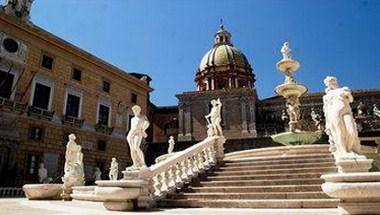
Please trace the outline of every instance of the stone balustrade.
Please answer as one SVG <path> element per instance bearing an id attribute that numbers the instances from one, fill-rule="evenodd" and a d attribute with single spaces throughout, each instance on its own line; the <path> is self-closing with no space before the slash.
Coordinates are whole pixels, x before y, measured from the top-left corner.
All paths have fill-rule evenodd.
<path id="1" fill-rule="evenodd" d="M 192 178 L 197 177 L 199 173 L 201 173 L 209 169 L 216 164 L 218 157 L 218 150 L 220 150 L 220 144 L 223 144 L 225 140 L 223 137 L 210 137 L 197 144 L 192 146 L 185 150 L 177 153 L 171 157 L 165 160 L 151 166 L 144 177 L 149 180 L 151 180 L 152 185 L 151 196 L 156 199 L 163 197 L 168 193 L 175 190 L 177 187 L 181 187 L 185 183 L 190 182 Z"/>
<path id="2" fill-rule="evenodd" d="M 154 207 L 157 200 L 165 197 L 169 193 L 173 192 L 196 177 L 201 173 L 209 169 L 223 159 L 224 155 L 224 149 L 223 144 L 226 142 L 224 137 L 215 136 L 209 137 L 202 141 L 160 162 L 149 167 L 133 171 L 123 171 L 124 179 L 116 181 L 95 181 L 99 185 L 95 189 L 94 193 L 100 201 L 104 202 L 104 207 L 109 210 L 114 210 L 123 211 L 135 209 L 132 202 L 137 199 L 137 207 L 142 208 L 147 208 Z"/>

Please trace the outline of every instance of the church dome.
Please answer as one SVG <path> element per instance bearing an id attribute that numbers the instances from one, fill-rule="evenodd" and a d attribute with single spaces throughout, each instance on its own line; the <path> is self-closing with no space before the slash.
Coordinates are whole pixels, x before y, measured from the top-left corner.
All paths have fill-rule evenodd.
<path id="1" fill-rule="evenodd" d="M 247 87 L 252 88 L 254 81 L 254 74 L 252 73 L 252 69 L 246 57 L 238 48 L 234 47 L 231 41 L 231 34 L 225 30 L 223 24 L 222 24 L 219 31 L 214 34 L 215 39 L 213 48 L 204 55 L 197 71 L 195 80 L 199 91 L 224 89 L 227 88 L 238 88 Z"/>

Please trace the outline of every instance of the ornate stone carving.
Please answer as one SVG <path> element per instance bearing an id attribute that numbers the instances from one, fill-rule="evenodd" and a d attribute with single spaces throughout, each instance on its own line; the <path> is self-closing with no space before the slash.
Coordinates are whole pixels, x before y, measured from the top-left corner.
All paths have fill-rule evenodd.
<path id="1" fill-rule="evenodd" d="M 130 148 L 130 152 L 133 163 L 134 164 L 126 169 L 127 170 L 138 170 L 142 168 L 146 167 L 145 161 L 144 159 L 144 155 L 141 149 L 141 145 L 143 138 L 147 138 L 147 134 L 145 131 L 149 126 L 150 124 L 146 116 L 141 114 L 141 109 L 138 105 L 134 105 L 132 109 L 134 116 L 131 120 L 131 127 L 129 133 L 128 131 L 127 140 Z"/>
<path id="2" fill-rule="evenodd" d="M 76 137 L 73 133 L 69 135 L 69 140 L 66 147 L 65 159 L 64 172 L 64 176 L 62 177 L 63 185 L 63 192 L 61 196 L 65 199 L 70 199 L 70 194 L 72 191 L 72 187 L 75 186 L 80 186 L 84 185 L 84 181 L 83 158 L 83 154 L 81 151 L 81 145 L 77 145 L 76 141 L 75 143 Z"/>
<path id="3" fill-rule="evenodd" d="M 311 111 L 310 115 L 312 119 L 313 120 L 315 125 L 318 130 L 321 130 L 321 116 L 317 113 L 315 111 L 313 107 L 311 110 Z"/>
<path id="4" fill-rule="evenodd" d="M 30 15 L 30 11 L 34 0 L 7 0 L 4 9 L 6 14 L 18 17 L 25 21 L 28 21 L 29 23 Z"/>
<path id="5" fill-rule="evenodd" d="M 291 54 L 290 55 L 291 49 L 289 47 L 289 42 L 284 42 L 282 48 L 281 47 L 281 52 L 283 56 L 283 58 L 281 59 L 286 60 L 290 60 L 292 59 Z"/>
<path id="6" fill-rule="evenodd" d="M 212 99 L 211 102 L 212 107 L 210 113 L 204 117 L 206 118 L 208 124 L 211 124 L 214 130 L 214 134 L 219 136 L 223 136 L 223 133 L 221 125 L 220 125 L 222 120 L 221 116 L 221 112 L 222 104 L 220 100 L 220 98 L 216 99 L 218 100 Z"/>

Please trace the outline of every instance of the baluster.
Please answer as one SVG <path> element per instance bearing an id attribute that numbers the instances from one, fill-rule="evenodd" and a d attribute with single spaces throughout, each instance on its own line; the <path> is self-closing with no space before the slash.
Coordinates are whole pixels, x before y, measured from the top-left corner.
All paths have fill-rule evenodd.
<path id="1" fill-rule="evenodd" d="M 188 169 L 187 167 L 188 171 L 187 174 L 189 179 L 190 179 L 194 176 L 193 167 L 192 158 L 190 157 L 189 156 L 186 160 L 187 165 Z"/>
<path id="2" fill-rule="evenodd" d="M 215 162 L 216 157 L 215 159 L 215 152 L 214 147 L 213 145 L 209 145 L 211 146 L 208 148 L 209 158 L 210 156 L 210 161 L 209 161 L 211 165 L 215 165 L 216 161 Z"/>
<path id="3" fill-rule="evenodd" d="M 202 154 L 202 151 L 200 151 L 196 156 L 198 167 L 199 170 L 202 171 L 206 168 L 204 168 L 204 163 L 202 162 L 204 162 Z"/>
<path id="4" fill-rule="evenodd" d="M 192 156 L 190 160 L 192 164 L 193 168 L 194 169 L 192 169 L 195 174 L 198 174 L 199 172 L 198 163 L 198 161 L 195 154 L 194 156 Z"/>
<path id="5" fill-rule="evenodd" d="M 208 148 L 205 148 L 202 152 L 202 156 L 204 159 L 204 167 L 205 169 L 209 169 L 211 165 L 210 165 L 209 161 L 210 157 L 209 159 L 208 149 L 207 151 Z"/>
<path id="6" fill-rule="evenodd" d="M 162 184 L 161 189 L 162 192 L 166 192 L 168 191 L 168 187 L 167 180 L 168 182 L 167 172 L 165 171 L 164 170 L 161 174 L 161 186 Z"/>
<path id="7" fill-rule="evenodd" d="M 182 179 L 181 177 L 182 173 L 181 162 L 179 162 L 177 163 L 176 164 L 175 179 L 175 183 L 178 185 L 182 183 Z"/>
<path id="8" fill-rule="evenodd" d="M 182 175 L 181 174 L 182 181 L 186 181 L 184 180 L 188 179 L 188 174 L 187 176 L 188 170 L 187 172 L 188 168 L 187 170 L 187 164 L 186 160 L 188 159 L 184 160 L 181 161 Z"/>
<path id="9" fill-rule="evenodd" d="M 153 177 L 153 181 L 154 195 L 156 196 L 160 196 L 161 194 L 161 174 L 159 174 Z"/>
<path id="10" fill-rule="evenodd" d="M 170 190 L 171 190 L 176 187 L 175 180 L 175 165 L 171 166 L 170 166 L 168 170 L 168 186 Z"/>

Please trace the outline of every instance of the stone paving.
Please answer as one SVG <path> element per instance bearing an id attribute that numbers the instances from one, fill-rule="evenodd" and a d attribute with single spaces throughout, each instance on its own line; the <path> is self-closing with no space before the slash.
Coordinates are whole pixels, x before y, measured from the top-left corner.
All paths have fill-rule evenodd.
<path id="1" fill-rule="evenodd" d="M 185 209 L 181 208 L 171 209 L 159 209 L 151 211 L 118 212 L 114 212 L 108 211 L 103 208 L 102 203 L 78 201 L 67 202 L 59 201 L 29 201 L 23 198 L 19 198 L 15 199 L 0 199 L 0 215 L 119 215 L 123 214 L 128 215 L 128 214 L 147 215 L 158 215 L 169 214 L 173 215 L 177 214 L 190 215 L 200 215 L 204 214 L 211 215 L 229 215 L 233 214 L 246 215 L 250 214 L 259 215 L 337 215 L 338 213 L 336 209 L 235 209 L 231 208 L 227 209 L 220 208 L 216 209 L 212 208 L 197 208 Z"/>

